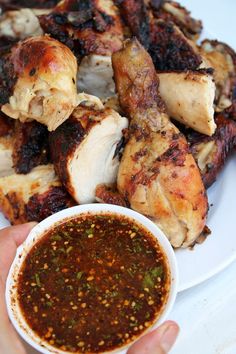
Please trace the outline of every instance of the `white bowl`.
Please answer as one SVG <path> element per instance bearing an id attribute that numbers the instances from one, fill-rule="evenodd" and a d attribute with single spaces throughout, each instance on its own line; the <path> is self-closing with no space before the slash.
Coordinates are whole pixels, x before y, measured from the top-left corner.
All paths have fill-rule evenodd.
<path id="1" fill-rule="evenodd" d="M 6 301 L 9 317 L 16 330 L 25 341 L 40 352 L 44 354 L 55 354 L 70 353 L 51 346 L 45 341 L 44 341 L 33 332 L 26 322 L 18 304 L 17 297 L 17 282 L 19 271 L 25 258 L 32 247 L 45 233 L 48 230 L 56 224 L 62 222 L 63 220 L 70 219 L 84 213 L 88 212 L 93 214 L 97 214 L 106 212 L 121 215 L 123 215 L 135 220 L 145 228 L 150 231 L 153 236 L 157 239 L 166 257 L 169 264 L 170 276 L 171 281 L 169 295 L 163 311 L 152 327 L 148 328 L 145 333 L 161 324 L 167 317 L 173 306 L 176 297 L 178 284 L 178 273 L 176 260 L 174 252 L 169 242 L 163 233 L 152 221 L 140 214 L 130 209 L 118 206 L 106 204 L 87 204 L 66 209 L 51 216 L 41 222 L 34 227 L 23 244 L 18 248 L 17 253 L 8 275 L 6 286 Z M 128 348 L 132 343 L 111 351 L 108 353 L 125 354 Z M 142 333 L 140 337 L 144 334 Z"/>

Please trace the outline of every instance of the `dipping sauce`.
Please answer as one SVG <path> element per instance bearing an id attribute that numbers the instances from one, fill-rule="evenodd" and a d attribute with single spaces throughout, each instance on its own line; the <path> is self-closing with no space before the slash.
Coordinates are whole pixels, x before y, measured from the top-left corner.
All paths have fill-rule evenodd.
<path id="1" fill-rule="evenodd" d="M 39 337 L 53 346 L 74 353 L 101 353 L 118 348 L 132 341 L 153 324 L 162 311 L 168 297 L 170 282 L 170 276 L 166 258 L 163 252 L 154 236 L 132 219 L 124 216 L 104 213 L 106 214 L 83 214 L 76 218 L 69 220 L 50 229 L 33 247 L 25 259 L 19 274 L 17 294 L 21 310 L 28 324 Z"/>

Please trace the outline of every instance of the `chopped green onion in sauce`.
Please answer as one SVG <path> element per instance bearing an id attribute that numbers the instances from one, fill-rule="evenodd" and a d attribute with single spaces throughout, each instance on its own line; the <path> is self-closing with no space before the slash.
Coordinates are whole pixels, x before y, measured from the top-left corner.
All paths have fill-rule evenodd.
<path id="1" fill-rule="evenodd" d="M 18 286 L 18 298 L 21 309 L 28 324 L 40 338 L 57 348 L 74 353 L 101 353 L 124 346 L 135 339 L 149 327 L 161 313 L 167 300 L 170 286 L 170 276 L 166 258 L 156 239 L 145 229 L 135 221 L 124 216 L 106 213 L 98 215 L 85 214 L 55 226 L 51 229 L 35 244 L 26 257 L 20 272 Z"/>

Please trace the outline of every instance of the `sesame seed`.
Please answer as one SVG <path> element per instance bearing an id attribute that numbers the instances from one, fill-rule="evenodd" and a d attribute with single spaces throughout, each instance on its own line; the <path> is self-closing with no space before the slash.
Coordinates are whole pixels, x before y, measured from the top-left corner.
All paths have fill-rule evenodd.
<path id="1" fill-rule="evenodd" d="M 79 341 L 81 342 L 78 342 L 78 347 L 83 347 L 85 343 L 83 341 Z"/>

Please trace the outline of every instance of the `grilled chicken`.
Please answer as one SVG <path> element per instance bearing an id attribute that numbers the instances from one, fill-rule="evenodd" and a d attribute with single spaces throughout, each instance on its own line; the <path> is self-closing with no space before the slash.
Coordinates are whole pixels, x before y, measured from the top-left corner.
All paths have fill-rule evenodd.
<path id="1" fill-rule="evenodd" d="M 23 9 L 10 11 L 6 11 L 0 18 L 0 37 L 8 37 L 13 38 L 19 40 L 24 39 L 30 36 L 35 36 L 42 35 L 43 32 L 40 26 L 39 21 L 37 17 L 31 9 L 27 8 Z"/>
<path id="2" fill-rule="evenodd" d="M 165 107 L 158 93 L 158 79 L 151 58 L 141 45 L 134 39 L 125 43 L 124 49 L 114 54 L 113 59 L 114 76 L 121 106 L 125 112 L 131 119 L 129 130 L 130 138 L 125 147 L 122 159 L 119 168 L 117 184 L 119 192 L 128 200 L 132 209 L 136 210 L 149 217 L 160 226 L 174 247 L 188 247 L 200 236 L 205 224 L 208 205 L 205 191 L 198 168 L 192 156 L 189 152 L 187 142 L 184 137 L 170 121 L 165 111 Z"/>
<path id="3" fill-rule="evenodd" d="M 112 77 L 111 54 L 115 51 L 121 48 L 123 37 L 123 28 L 117 7 L 113 1 L 109 0 L 93 0 L 85 1 L 67 0 L 59 3 L 50 14 L 38 17 L 45 32 L 69 46 L 79 60 L 78 83 L 78 91 L 98 96 L 102 98 L 114 95 L 114 83 Z"/>
<path id="4" fill-rule="evenodd" d="M 83 56 L 91 54 L 108 55 L 122 47 L 123 33 L 123 29 L 120 17 L 117 8 L 112 0 L 90 0 L 86 1 L 68 0 L 63 0 L 58 4 L 50 14 L 39 16 L 39 20 L 42 27 L 45 32 L 69 46 L 75 53 Z"/>
<path id="5" fill-rule="evenodd" d="M 143 0 L 119 0 L 117 2 L 120 12 L 122 18 L 130 31 L 130 35 L 136 36 L 136 37 L 143 45 L 147 49 L 149 48 L 151 39 L 151 31 L 150 24 L 151 20 L 150 18 L 151 14 L 145 1 Z"/>
<path id="6" fill-rule="evenodd" d="M 153 60 L 155 66 L 158 71 L 167 70 L 176 70 L 180 71 L 189 70 L 194 70 L 198 69 L 202 62 L 202 59 L 194 43 L 187 39 L 178 27 L 171 22 L 166 22 L 162 20 L 156 20 L 152 22 L 151 33 L 152 38 L 151 43 L 149 47 L 149 52 Z"/>
<path id="7" fill-rule="evenodd" d="M 0 177 L 6 176 L 13 173 L 13 162 L 12 158 L 13 146 L 13 139 L 10 135 L 6 135 L 8 136 L 0 137 Z"/>
<path id="8" fill-rule="evenodd" d="M 116 187 L 116 185 L 109 185 L 101 184 L 96 187 L 95 196 L 96 196 L 96 200 L 101 203 L 112 204 L 127 207 L 129 206 L 127 201 L 124 198 L 118 191 Z"/>
<path id="9" fill-rule="evenodd" d="M 13 0 L 1 0 L 0 6 L 3 11 L 12 10 L 18 10 L 23 8 L 38 9 L 50 9 L 54 7 L 60 0 Z"/>
<path id="10" fill-rule="evenodd" d="M 168 19 L 155 18 L 144 0 L 122 0 L 118 2 L 121 15 L 130 30 L 132 35 L 136 36 L 141 43 L 149 52 L 158 71 L 159 70 L 195 70 L 201 65 L 202 60 L 194 43 L 185 37 L 183 33 L 172 21 L 172 15 L 170 20 Z M 160 4 L 150 0 L 149 4 L 151 8 L 158 9 L 156 13 L 157 17 L 160 10 Z M 169 7 L 178 8 L 176 5 L 171 6 L 168 2 L 161 5 L 161 8 Z"/>
<path id="11" fill-rule="evenodd" d="M 25 174 L 29 173 L 33 168 L 39 165 L 46 165 L 49 161 L 48 132 L 46 126 L 43 125 L 35 121 L 27 123 L 21 123 L 20 121 L 16 121 L 13 135 L 14 139 L 13 152 L 12 158 L 13 157 L 14 168 L 16 173 Z"/>
<path id="12" fill-rule="evenodd" d="M 216 111 L 220 112 L 226 109 L 226 108 L 231 110 L 236 120 L 236 58 L 236 54 L 234 50 L 224 43 L 216 41 L 204 40 L 201 45 L 200 49 L 201 55 L 205 58 L 206 64 L 214 68 L 214 77 L 216 85 L 216 98 L 215 102 L 216 106 Z"/>
<path id="13" fill-rule="evenodd" d="M 51 165 L 35 167 L 28 175 L 14 174 L 0 178 L 0 202 L 1 210 L 12 224 L 18 224 L 30 221 L 41 221 L 51 214 L 76 204 L 64 189 L 55 174 L 53 166 Z"/>
<path id="14" fill-rule="evenodd" d="M 76 77 L 77 67 L 76 59 L 68 48 L 61 43 L 47 36 L 41 36 L 39 37 L 33 37 L 20 42 L 12 48 L 11 53 L 4 57 L 1 63 L 2 69 L 0 77 L 0 103 L 3 104 L 2 111 L 8 116 L 23 122 L 33 119 L 47 126 L 49 131 L 56 129 L 59 125 L 69 117 L 77 103 Z"/>
<path id="15" fill-rule="evenodd" d="M 122 117 L 116 112 L 111 109 L 97 109 L 80 105 L 73 113 L 71 117 L 50 135 L 50 147 L 52 159 L 57 173 L 65 187 L 76 201 L 81 204 L 87 203 L 95 201 L 95 190 L 98 184 L 114 183 L 116 180 L 119 162 L 119 154 L 123 141 L 122 130 L 128 127 L 128 120 Z"/>
<path id="16" fill-rule="evenodd" d="M 112 97 L 115 93 L 115 87 L 113 79 L 113 73 L 111 61 L 111 56 L 109 56 L 92 54 L 84 57 L 81 61 L 79 65 L 77 81 L 78 91 L 81 92 L 85 92 L 89 94 L 102 98 Z"/>
<path id="17" fill-rule="evenodd" d="M 0 113 L 0 137 L 5 136 L 11 133 L 14 127 L 14 120 L 11 119 L 6 116 L 1 112 Z"/>
<path id="18" fill-rule="evenodd" d="M 8 118 L 2 113 L 0 113 L 0 177 L 8 175 L 12 173 L 13 173 L 13 162 L 12 158 L 13 148 L 13 139 L 12 134 L 14 123 L 15 122 Z"/>
<path id="19" fill-rule="evenodd" d="M 166 105 L 168 114 L 180 122 L 197 131 L 210 136 L 215 132 L 214 112 L 215 84 L 212 76 L 210 73 L 202 71 L 188 71 L 184 72 L 158 72 L 160 94 Z"/>
<path id="20" fill-rule="evenodd" d="M 154 17 L 166 21 L 170 21 L 176 24 L 183 32 L 189 39 L 196 40 L 200 36 L 202 29 L 202 22 L 191 17 L 190 12 L 185 8 L 178 3 L 173 1 L 150 0 L 150 4 L 152 8 Z"/>
<path id="21" fill-rule="evenodd" d="M 209 137 L 198 133 L 191 130 L 183 131 L 189 143 L 191 151 L 200 169 L 205 187 L 208 188 L 214 183 L 218 175 L 222 170 L 226 160 L 228 156 L 236 145 L 236 122 L 228 118 L 226 112 L 222 112 L 217 114 L 215 119 L 217 126 L 216 130 L 213 136 Z"/>

